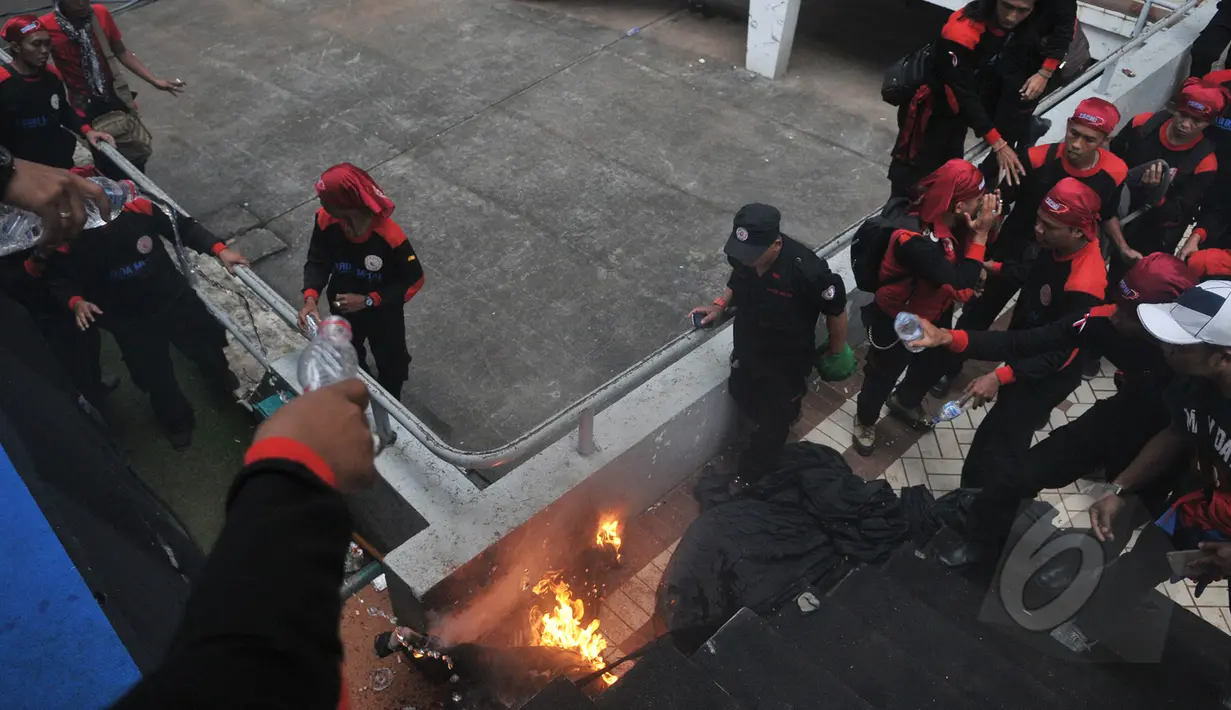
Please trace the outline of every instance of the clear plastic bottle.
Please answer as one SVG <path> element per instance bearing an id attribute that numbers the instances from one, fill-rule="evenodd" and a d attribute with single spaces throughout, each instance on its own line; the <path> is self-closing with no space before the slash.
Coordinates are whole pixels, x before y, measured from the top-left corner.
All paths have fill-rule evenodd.
<path id="1" fill-rule="evenodd" d="M 900 312 L 895 318 L 894 323 L 894 327 L 897 334 L 906 349 L 912 352 L 919 352 L 925 348 L 920 347 L 913 347 L 907 344 L 923 337 L 923 330 L 916 315 L 908 312 Z"/>
<path id="2" fill-rule="evenodd" d="M 6 255 L 33 247 L 43 235 L 41 219 L 31 212 L 7 205 L 0 205 L 0 255 Z M 111 218 L 118 216 L 126 204 L 137 196 L 138 191 L 134 183 L 126 180 L 116 181 L 103 177 L 89 178 L 102 188 L 111 206 Z M 100 227 L 106 223 L 93 202 L 87 200 L 85 230 Z"/>
<path id="3" fill-rule="evenodd" d="M 965 411 L 966 407 L 962 400 L 950 400 L 942 405 L 939 411 L 933 418 L 934 423 L 946 422 L 955 419 Z"/>
<path id="4" fill-rule="evenodd" d="M 297 372 L 300 383 L 305 392 L 319 389 L 358 375 L 359 370 L 357 354 L 352 343 L 352 330 L 350 324 L 342 317 L 332 316 L 321 321 L 316 335 L 301 354 L 298 363 Z"/>

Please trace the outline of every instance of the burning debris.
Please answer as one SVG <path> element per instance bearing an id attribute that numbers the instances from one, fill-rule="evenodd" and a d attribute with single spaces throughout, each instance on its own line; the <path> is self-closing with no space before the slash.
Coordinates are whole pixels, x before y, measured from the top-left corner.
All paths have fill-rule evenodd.
<path id="1" fill-rule="evenodd" d="M 537 605 L 531 608 L 530 621 L 534 645 L 564 649 L 576 652 L 597 671 L 607 666 L 601 655 L 610 643 L 599 631 L 600 622 L 597 617 L 585 622 L 585 601 L 575 597 L 569 584 L 562 579 L 560 572 L 550 572 L 532 589 L 536 595 L 550 594 L 555 599 L 555 608 L 548 613 L 543 613 Z M 611 519 L 600 524 L 596 539 L 598 547 L 613 554 L 617 563 L 622 542 L 619 533 L 619 520 Z M 602 677 L 608 686 L 618 679 L 612 673 L 604 673 Z M 596 597 L 601 598 L 602 590 L 592 581 L 593 586 L 589 591 Z"/>

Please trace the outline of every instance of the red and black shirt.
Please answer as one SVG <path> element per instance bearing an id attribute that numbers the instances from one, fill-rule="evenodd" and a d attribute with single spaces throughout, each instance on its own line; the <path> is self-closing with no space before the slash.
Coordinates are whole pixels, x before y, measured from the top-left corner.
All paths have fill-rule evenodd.
<path id="1" fill-rule="evenodd" d="M 61 29 L 56 14 L 52 12 L 39 17 L 39 22 L 50 34 L 53 58 L 58 69 L 75 104 L 79 104 L 78 97 L 88 97 L 92 95 L 82 64 L 81 52 L 75 42 Z M 121 33 L 110 11 L 103 5 L 93 3 L 92 8 L 113 54 L 120 56 L 125 50 Z M 96 52 L 109 88 L 114 80 L 109 64 L 105 58 L 105 52 L 92 28 L 93 22 L 85 26 L 91 30 Z M 77 105 L 78 109 L 86 110 L 84 105 Z M 93 97 L 99 99 L 110 99 L 114 97 Z"/>
<path id="2" fill-rule="evenodd" d="M 998 81 L 994 67 L 1010 35 L 991 24 L 971 18 L 964 8 L 953 13 L 943 28 L 936 48 L 934 69 L 937 80 L 932 90 L 939 93 L 937 105 L 950 113 L 959 115 L 974 132 L 990 144 L 1001 139 L 988 108 L 983 102 L 989 82 Z"/>
<path id="3" fill-rule="evenodd" d="M 0 145 L 6 146 L 16 158 L 64 169 L 72 169 L 76 140 L 65 128 L 82 135 L 90 129 L 83 116 L 70 106 L 63 83 L 54 66 L 30 76 L 21 75 L 9 66 L 0 68 Z"/>
<path id="4" fill-rule="evenodd" d="M 53 293 L 65 307 L 73 308 L 82 298 L 96 304 L 111 323 L 139 325 L 144 317 L 156 314 L 192 288 L 179 270 L 159 238 L 175 239 L 170 218 L 144 198 L 137 198 L 126 205 L 120 215 L 104 226 L 85 231 L 50 259 L 46 269 Z M 178 224 L 180 236 L 184 245 L 199 252 L 216 255 L 226 247 L 224 243 L 191 218 L 180 217 Z M 27 261 L 28 269 L 38 274 L 39 265 Z"/>
<path id="5" fill-rule="evenodd" d="M 959 258 L 960 241 L 941 223 L 924 234 L 900 229 L 892 235 L 889 247 L 880 268 L 878 282 L 884 285 L 877 289 L 874 298 L 878 307 L 889 316 L 895 316 L 905 310 L 934 321 L 949 308 L 957 298 L 957 292 L 975 287 L 978 283 L 986 250 L 984 245 L 970 244 Z"/>
<path id="6" fill-rule="evenodd" d="M 1216 176 L 1218 165 L 1213 143 L 1203 136 L 1183 145 L 1175 144 L 1168 140 L 1167 134 L 1172 114 L 1166 111 L 1139 115 L 1112 140 L 1111 151 L 1122 157 L 1128 166 L 1135 167 L 1161 159 L 1178 171 L 1162 203 L 1156 206 L 1139 222 L 1164 228 L 1185 227 L 1195 216 L 1201 200 Z M 1133 210 L 1141 206 L 1134 199 Z"/>
<path id="7" fill-rule="evenodd" d="M 1072 177 L 1092 188 L 1100 197 L 1102 208 L 1102 218 L 1106 220 L 1116 215 L 1122 188 L 1128 172 L 1126 163 L 1109 150 L 1100 149 L 1098 158 L 1092 166 L 1083 170 L 1068 162 L 1062 142 L 1031 147 L 1023 157 L 1022 163 L 1026 170 L 1019 186 L 1001 186 L 1002 194 L 1006 202 L 1013 202 L 1013 207 L 1001 229 L 994 253 L 1009 258 L 1020 252 L 1025 245 L 1034 242 L 1034 231 L 1038 209 L 1048 192 L 1065 177 Z M 992 166 L 985 164 L 984 168 L 994 167 L 995 156 L 989 156 Z"/>
<path id="8" fill-rule="evenodd" d="M 1173 373 L 1167 365 L 1159 344 L 1151 338 L 1126 334 L 1116 329 L 1111 319 L 1118 306 L 1105 304 L 1093 308 L 1080 318 L 1058 320 L 1050 324 L 1026 330 L 984 331 L 952 330 L 953 340 L 948 349 L 978 360 L 1021 361 L 1030 357 L 1055 352 L 1070 352 L 1074 349 L 1081 349 L 1100 357 L 1105 357 L 1123 373 L 1127 384 L 1148 383 L 1161 389 L 1171 378 Z"/>
<path id="9" fill-rule="evenodd" d="M 1061 320 L 1076 318 L 1100 304 L 1105 296 L 1107 285 L 1106 268 L 1098 242 L 1088 241 L 1075 253 L 1063 257 L 1047 251 L 1023 268 L 1025 277 L 1006 276 L 1022 283 L 1009 325 L 1010 330 L 1028 330 Z M 1043 378 L 1068 366 L 1076 356 L 1076 349 L 1062 349 L 1051 352 L 1010 361 L 996 371 L 998 376 L 1004 384 L 1020 378 Z"/>
<path id="10" fill-rule="evenodd" d="M 323 290 L 331 301 L 339 294 L 360 294 L 370 296 L 374 306 L 400 307 L 414 297 L 424 285 L 424 270 L 402 229 L 391 219 L 375 219 L 367 234 L 357 239 L 350 238 L 341 222 L 321 209 L 317 214 L 304 269 L 304 297 L 318 298 Z"/>

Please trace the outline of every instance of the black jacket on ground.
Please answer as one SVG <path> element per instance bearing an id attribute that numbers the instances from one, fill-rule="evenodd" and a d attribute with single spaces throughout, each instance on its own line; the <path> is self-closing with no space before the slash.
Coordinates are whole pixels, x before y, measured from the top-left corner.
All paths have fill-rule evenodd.
<path id="1" fill-rule="evenodd" d="M 343 563 L 351 531 L 351 518 L 342 496 L 321 479 L 331 479 L 333 473 L 312 468 L 304 446 L 286 439 L 266 439 L 250 449 L 246 465 L 230 490 L 226 524 L 193 590 L 164 662 L 113 706 L 113 710 L 245 707 L 336 710 L 342 693 L 342 646 L 339 633 Z"/>

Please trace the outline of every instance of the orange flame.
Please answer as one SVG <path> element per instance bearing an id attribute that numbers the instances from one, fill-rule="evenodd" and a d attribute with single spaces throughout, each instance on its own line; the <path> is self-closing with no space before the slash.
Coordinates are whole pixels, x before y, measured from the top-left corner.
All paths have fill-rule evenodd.
<path id="1" fill-rule="evenodd" d="M 549 613 L 541 613 L 537 607 L 531 609 L 531 627 L 534 637 L 534 645 L 567 649 L 577 653 L 597 671 L 605 668 L 606 664 L 601 655 L 610 643 L 598 630 L 600 625 L 599 619 L 584 620 L 585 614 L 584 601 L 574 598 L 568 584 L 561 580 L 558 572 L 550 572 L 532 589 L 537 596 L 551 591 L 557 606 Z M 621 542 L 618 532 L 619 521 L 614 519 L 601 523 L 595 542 L 600 546 L 612 546 L 616 552 L 618 561 Z M 615 683 L 618 677 L 610 673 L 604 673 L 602 679 L 608 685 Z"/>
<path id="2" fill-rule="evenodd" d="M 599 547 L 609 546 L 613 548 L 616 554 L 617 562 L 620 558 L 620 550 L 622 543 L 619 533 L 619 521 L 616 519 L 611 519 L 600 524 L 600 527 L 596 537 L 596 542 Z"/>

